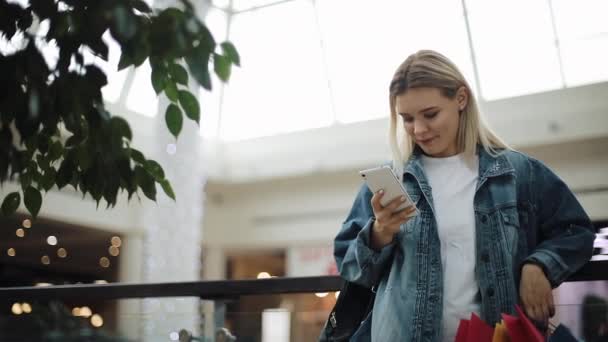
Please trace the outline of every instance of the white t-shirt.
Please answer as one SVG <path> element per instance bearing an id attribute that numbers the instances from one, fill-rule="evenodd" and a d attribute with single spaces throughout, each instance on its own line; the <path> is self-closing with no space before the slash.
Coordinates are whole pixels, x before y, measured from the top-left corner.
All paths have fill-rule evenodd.
<path id="1" fill-rule="evenodd" d="M 463 154 L 442 158 L 434 158 L 423 156 L 422 163 L 429 183 L 432 189 L 432 195 L 439 237 L 441 242 L 441 255 L 444 281 L 443 290 L 443 320 L 442 324 L 443 340 L 453 342 L 456 334 L 460 319 L 469 319 L 472 312 L 479 314 L 480 306 L 478 294 L 479 290 L 475 275 L 475 262 L 476 258 L 474 202 L 474 196 L 478 178 L 478 167 L 479 163 L 477 155 L 472 162 L 467 163 Z"/>

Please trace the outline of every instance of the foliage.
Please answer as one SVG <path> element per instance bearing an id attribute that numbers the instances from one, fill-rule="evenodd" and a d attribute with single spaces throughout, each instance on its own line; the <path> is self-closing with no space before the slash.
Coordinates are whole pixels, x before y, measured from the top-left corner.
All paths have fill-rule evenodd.
<path id="1" fill-rule="evenodd" d="M 69 185 L 84 195 L 89 194 L 99 203 L 103 198 L 109 207 L 115 207 L 118 193 L 126 190 L 129 199 L 140 190 L 148 199 L 155 200 L 157 183 L 174 200 L 175 194 L 160 165 L 131 146 L 132 132 L 129 123 L 119 116 L 112 115 L 104 106 L 101 90 L 107 83 L 107 76 L 100 67 L 88 61 L 86 56 L 92 54 L 103 60 L 108 61 L 108 46 L 102 37 L 109 34 L 120 45 L 121 53 L 118 69 L 137 67 L 148 61 L 152 68 L 151 83 L 157 94 L 163 93 L 171 102 L 165 113 L 167 128 L 176 139 L 181 131 L 184 117 L 199 123 L 201 112 L 198 101 L 188 90 L 189 76 L 207 90 L 212 91 L 210 72 L 214 72 L 223 82 L 229 79 L 232 65 L 240 65 L 238 52 L 230 42 L 217 43 L 208 29 L 197 17 L 190 2 L 182 0 L 180 6 L 157 10 L 151 9 L 143 0 L 34 0 L 26 7 L 7 0 L 0 0 L 0 40 L 15 42 L 21 47 L 10 53 L 0 52 L 0 184 L 17 177 L 22 191 L 6 194 L 0 209 L 9 216 L 23 203 L 32 216 L 38 215 L 42 202 L 42 194 L 55 186 L 60 189 Z M 56 45 L 57 61 L 47 61 L 41 48 Z M 37 33 L 39 23 L 46 21 L 50 24 L 48 32 Z"/>

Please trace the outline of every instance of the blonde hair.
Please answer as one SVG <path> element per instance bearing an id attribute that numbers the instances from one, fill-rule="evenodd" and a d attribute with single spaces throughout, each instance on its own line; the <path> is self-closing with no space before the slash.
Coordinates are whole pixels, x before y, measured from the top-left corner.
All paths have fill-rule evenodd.
<path id="1" fill-rule="evenodd" d="M 404 162 L 410 158 L 415 146 L 414 139 L 406 133 L 403 124 L 396 112 L 396 97 L 405 93 L 408 89 L 425 87 L 438 88 L 444 96 L 453 99 L 456 95 L 459 88 L 464 86 L 468 94 L 468 101 L 460 116 L 457 144 L 460 153 L 464 153 L 466 157 L 471 158 L 475 155 L 478 143 L 491 155 L 495 155 L 499 153 L 498 149 L 511 149 L 508 145 L 504 142 L 488 127 L 480 113 L 477 102 L 467 81 L 454 63 L 440 53 L 430 50 L 420 50 L 407 58 L 397 69 L 390 84 L 389 93 L 390 112 L 389 141 L 391 147 L 393 159 L 393 166 L 400 179 L 403 174 Z"/>

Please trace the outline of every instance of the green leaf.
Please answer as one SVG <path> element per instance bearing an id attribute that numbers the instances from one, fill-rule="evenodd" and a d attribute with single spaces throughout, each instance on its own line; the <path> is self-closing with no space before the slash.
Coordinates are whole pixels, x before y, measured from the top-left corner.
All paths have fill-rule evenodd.
<path id="1" fill-rule="evenodd" d="M 53 186 L 55 184 L 57 172 L 54 168 L 48 168 L 50 169 L 46 170 L 43 176 L 39 185 L 46 191 L 49 191 Z"/>
<path id="2" fill-rule="evenodd" d="M 169 71 L 173 80 L 174 80 L 178 83 L 183 85 L 187 85 L 188 83 L 188 74 L 184 67 L 178 64 L 174 63 L 169 66 Z"/>
<path id="3" fill-rule="evenodd" d="M 137 166 L 134 171 L 135 173 L 135 178 L 139 186 L 142 190 L 145 196 L 154 201 L 156 197 L 156 188 L 155 184 L 154 179 L 143 167 Z"/>
<path id="4" fill-rule="evenodd" d="M 144 165 L 146 164 L 146 160 L 142 152 L 133 148 L 130 149 L 131 155 L 131 159 L 140 164 Z"/>
<path id="5" fill-rule="evenodd" d="M 231 42 L 227 41 L 221 43 L 221 46 L 223 54 L 235 65 L 240 66 L 240 57 L 235 47 Z"/>
<path id="6" fill-rule="evenodd" d="M 119 60 L 118 67 L 118 71 L 119 71 L 133 64 L 134 64 L 133 59 L 127 54 L 123 52 Z"/>
<path id="7" fill-rule="evenodd" d="M 229 58 L 218 54 L 214 54 L 214 70 L 216 74 L 222 81 L 227 82 L 230 76 L 231 72 L 231 62 Z"/>
<path id="8" fill-rule="evenodd" d="M 20 194 L 17 192 L 12 192 L 7 195 L 3 201 L 1 208 L 3 214 L 7 216 L 11 215 L 16 211 L 19 206 L 21 199 Z"/>
<path id="9" fill-rule="evenodd" d="M 169 81 L 166 85 L 164 90 L 167 97 L 168 98 L 173 102 L 177 102 L 178 100 L 178 90 L 176 84 L 173 82 Z"/>
<path id="10" fill-rule="evenodd" d="M 201 86 L 207 90 L 212 90 L 212 85 L 211 80 L 209 72 L 209 52 L 199 46 L 198 48 L 194 50 L 191 54 L 185 57 L 190 73 Z"/>
<path id="11" fill-rule="evenodd" d="M 152 70 L 151 77 L 151 81 L 154 89 L 157 95 L 158 94 L 164 90 L 167 83 L 167 80 L 166 75 L 164 71 L 161 67 L 154 67 Z"/>
<path id="12" fill-rule="evenodd" d="M 190 92 L 182 89 L 179 93 L 179 102 L 185 113 L 187 117 L 194 121 L 198 124 L 200 120 L 200 109 L 199 104 L 196 98 Z"/>
<path id="13" fill-rule="evenodd" d="M 147 5 L 147 3 L 141 0 L 133 0 L 132 3 L 133 7 L 139 11 L 143 13 L 150 13 L 152 12 L 151 8 Z"/>
<path id="14" fill-rule="evenodd" d="M 152 160 L 147 160 L 147 161 L 144 165 L 145 170 L 154 177 L 154 179 L 158 182 L 162 181 L 165 177 L 165 176 L 164 172 L 162 168 L 156 161 Z"/>
<path id="15" fill-rule="evenodd" d="M 166 195 L 175 201 L 175 195 L 173 190 L 168 180 L 164 179 L 165 180 L 160 181 L 161 186 Z"/>
<path id="16" fill-rule="evenodd" d="M 174 104 L 170 104 L 166 111 L 165 118 L 167 126 L 170 132 L 177 138 L 182 129 L 183 123 L 183 118 L 182 113 L 179 107 Z"/>
<path id="17" fill-rule="evenodd" d="M 130 127 L 128 123 L 124 118 L 116 116 L 113 116 L 110 120 L 110 126 L 112 130 L 114 133 L 118 133 L 121 137 L 127 138 L 129 141 L 132 140 L 132 133 Z"/>
<path id="18" fill-rule="evenodd" d="M 113 14 L 111 17 L 114 21 L 114 26 L 115 30 L 112 34 L 116 34 L 119 41 L 127 41 L 131 39 L 136 34 L 137 30 L 137 22 L 132 12 L 131 14 L 125 6 L 119 5 L 113 8 Z"/>
<path id="19" fill-rule="evenodd" d="M 90 168 L 93 161 L 93 157 L 89 152 L 85 145 L 80 145 L 76 150 L 75 158 L 81 171 L 84 171 Z"/>
<path id="20" fill-rule="evenodd" d="M 76 166 L 72 160 L 73 159 L 64 159 L 58 171 L 56 179 L 56 183 L 59 189 L 63 188 L 66 185 L 71 181 L 76 170 Z"/>
<path id="21" fill-rule="evenodd" d="M 59 141 L 56 141 L 51 144 L 48 157 L 50 161 L 54 161 L 58 159 L 62 156 L 63 152 L 63 147 Z"/>
<path id="22" fill-rule="evenodd" d="M 22 172 L 19 177 L 20 183 L 23 189 L 24 188 L 28 187 L 31 185 L 33 178 L 33 177 L 32 173 L 28 172 Z"/>
<path id="23" fill-rule="evenodd" d="M 24 196 L 24 202 L 26 207 L 33 217 L 37 216 L 41 206 L 42 202 L 42 197 L 39 191 L 33 187 L 29 186 L 25 191 Z"/>

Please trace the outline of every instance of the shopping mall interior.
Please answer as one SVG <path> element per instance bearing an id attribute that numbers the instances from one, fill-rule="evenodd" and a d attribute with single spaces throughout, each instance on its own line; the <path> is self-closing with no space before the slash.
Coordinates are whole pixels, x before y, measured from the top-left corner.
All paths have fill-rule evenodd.
<path id="1" fill-rule="evenodd" d="M 208 27 L 217 42 L 228 40 L 237 48 L 241 60 L 225 83 L 213 74 L 211 92 L 192 80 L 187 86 L 200 103 L 200 123 L 185 119 L 178 139 L 168 131 L 165 111 L 171 100 L 155 91 L 151 83 L 152 67 L 148 61 L 118 70 L 122 47 L 108 31 L 103 36 L 110 53 L 107 61 L 90 57 L 108 77 L 102 91 L 105 107 L 110 114 L 124 118 L 132 128 L 132 146 L 161 165 L 176 197 L 174 201 L 159 188 L 154 202 L 140 191 L 128 199 L 127 193 L 119 193 L 116 205 L 108 207 L 68 185 L 42 192 L 42 204 L 36 218 L 22 203 L 14 214 L 0 217 L 0 287 L 9 289 L 28 287 L 23 297 L 1 294 L 0 341 L 258 341 L 263 342 L 316 341 L 339 294 L 339 286 L 313 285 L 339 276 L 334 256 L 334 241 L 363 183 L 358 171 L 390 162 L 388 87 L 393 73 L 408 55 L 422 49 L 434 49 L 451 59 L 462 71 L 490 127 L 513 148 L 544 162 L 567 184 L 590 217 L 598 234 L 592 263 L 608 259 L 603 228 L 608 228 L 608 64 L 608 3 L 602 0 L 481 1 L 477 0 L 386 0 L 370 2 L 339 0 L 193 0 L 197 16 Z M 578 338 L 583 338 L 583 297 L 591 295 L 608 300 L 608 265 L 603 272 L 567 282 L 553 290 L 556 306 L 553 323 L 567 325 Z M 228 293 L 243 280 L 254 280 L 244 295 L 204 296 L 205 284 L 220 284 Z M 163 296 L 165 282 L 201 286 L 196 294 Z M 300 278 L 313 283 L 308 290 L 281 291 L 279 280 Z M 112 289 L 117 284 L 156 284 L 152 295 Z M 17 38 L 10 40 L 0 34 L 0 58 L 19 50 Z M 37 300 L 32 291 L 68 286 L 57 298 Z M 17 178 L 2 182 L 0 199 L 22 188 Z M 155 11 L 184 5 L 181 1 L 146 0 Z M 90 292 L 70 291 L 70 286 L 90 286 Z M 26 7 L 31 1 L 0 0 Z"/>

